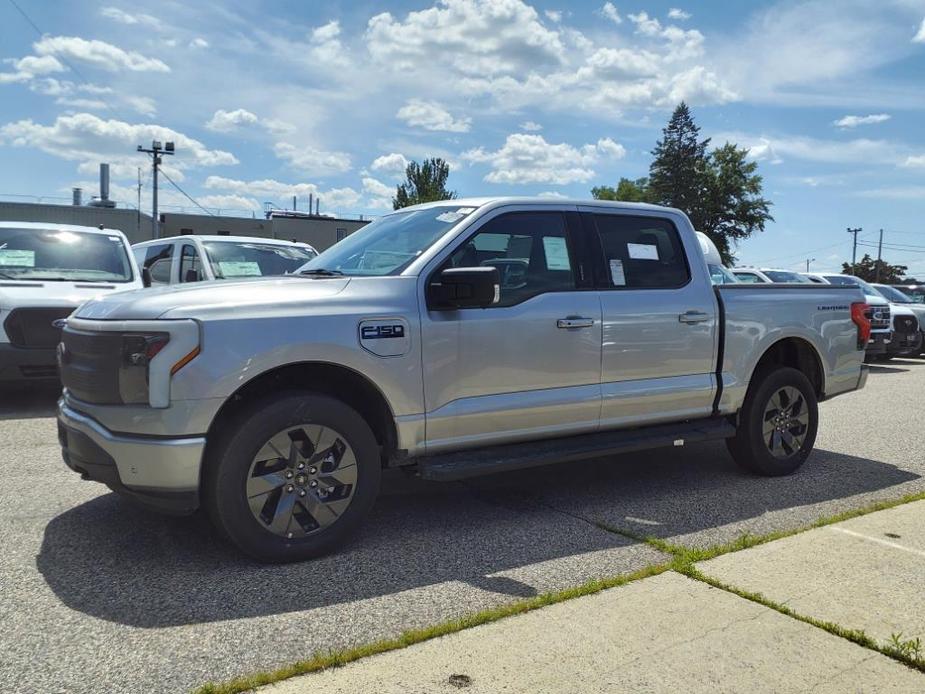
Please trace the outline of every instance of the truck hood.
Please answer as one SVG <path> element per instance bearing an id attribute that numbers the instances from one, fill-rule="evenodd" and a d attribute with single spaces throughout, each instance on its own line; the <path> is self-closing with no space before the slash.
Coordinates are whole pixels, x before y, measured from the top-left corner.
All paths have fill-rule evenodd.
<path id="1" fill-rule="evenodd" d="M 271 279 L 219 280 L 144 289 L 102 297 L 84 304 L 76 314 L 79 318 L 103 320 L 150 320 L 160 318 L 194 318 L 204 314 L 231 312 L 250 306 L 279 306 L 287 304 L 297 304 L 333 296 L 341 292 L 351 280 L 347 278 L 332 278 L 314 279 L 303 277 L 279 277 Z"/>
<path id="2" fill-rule="evenodd" d="M 128 291 L 140 285 L 125 283 L 54 281 L 22 281 L 0 280 L 0 310 L 7 309 L 33 307 L 76 307 L 86 301 L 96 297 L 114 293 Z"/>

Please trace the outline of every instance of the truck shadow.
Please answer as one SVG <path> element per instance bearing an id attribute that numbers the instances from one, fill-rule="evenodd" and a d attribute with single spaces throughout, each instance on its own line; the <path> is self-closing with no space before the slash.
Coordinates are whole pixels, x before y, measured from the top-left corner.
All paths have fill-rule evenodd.
<path id="1" fill-rule="evenodd" d="M 12 420 L 36 418 L 54 416 L 56 412 L 56 403 L 61 394 L 61 385 L 56 383 L 40 383 L 24 385 L 16 385 L 0 386 L 0 420 Z"/>
<path id="2" fill-rule="evenodd" d="M 261 565 L 250 562 L 216 535 L 203 515 L 175 519 L 150 514 L 109 493 L 55 516 L 46 528 L 36 565 L 50 588 L 70 608 L 106 620 L 143 628 L 164 627 L 278 614 L 352 602 L 444 582 L 461 581 L 502 594 L 526 596 L 536 593 L 530 585 L 492 574 L 545 561 L 631 545 L 634 541 L 594 526 L 595 522 L 668 537 L 701 533 L 705 543 L 723 541 L 729 528 L 767 517 L 768 512 L 799 509 L 801 515 L 777 523 L 794 527 L 814 517 L 864 503 L 850 497 L 882 491 L 881 497 L 900 495 L 893 487 L 918 479 L 917 475 L 886 463 L 818 450 L 798 474 L 785 478 L 758 478 L 738 471 L 721 444 L 692 445 L 683 457 L 672 449 L 510 473 L 463 484 L 428 483 L 396 474 L 385 479 L 383 493 L 362 533 L 339 554 L 298 565 Z"/>

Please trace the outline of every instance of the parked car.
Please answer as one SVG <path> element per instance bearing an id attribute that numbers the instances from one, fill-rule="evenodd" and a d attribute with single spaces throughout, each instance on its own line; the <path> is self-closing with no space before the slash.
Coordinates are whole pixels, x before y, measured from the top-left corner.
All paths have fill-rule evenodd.
<path id="1" fill-rule="evenodd" d="M 897 343 L 897 347 L 894 351 L 899 354 L 914 355 L 920 354 L 925 346 L 925 304 L 915 302 L 907 295 L 891 286 L 882 284 L 872 284 L 875 289 L 890 302 L 891 312 L 893 316 L 894 336 L 893 342 Z"/>
<path id="2" fill-rule="evenodd" d="M 801 284 L 811 282 L 800 273 L 785 269 L 763 268 L 733 268 L 731 271 L 740 282 L 749 283 L 797 283 Z"/>
<path id="3" fill-rule="evenodd" d="M 895 289 L 899 290 L 912 299 L 913 302 L 921 304 L 925 302 L 925 285 L 890 285 Z"/>
<path id="4" fill-rule="evenodd" d="M 57 380 L 56 353 L 63 321 L 81 303 L 95 296 L 141 287 L 142 283 L 127 240 L 121 230 L 46 223 L 0 222 L 0 382 Z"/>
<path id="5" fill-rule="evenodd" d="M 177 237 L 147 241 L 132 246 L 137 264 L 143 269 L 148 286 L 152 286 L 219 279 L 234 279 L 244 277 L 283 275 L 292 272 L 319 254 L 309 244 L 266 238 L 208 235 L 186 235 Z"/>
<path id="6" fill-rule="evenodd" d="M 844 286 L 853 285 L 861 288 L 865 295 L 865 299 L 870 307 L 871 335 L 866 351 L 867 359 L 871 360 L 888 355 L 893 336 L 890 303 L 868 283 L 855 276 L 831 273 L 824 273 L 819 275 L 830 284 Z"/>
<path id="7" fill-rule="evenodd" d="M 818 284 L 829 284 L 829 282 L 822 276 L 816 273 L 804 272 L 800 274 L 811 282 Z"/>
<path id="8" fill-rule="evenodd" d="M 377 496 L 382 468 L 404 467 L 429 480 L 448 480 L 594 456 L 724 438 L 736 462 L 759 475 L 783 475 L 797 470 L 813 448 L 818 424 L 817 402 L 863 387 L 867 372 L 862 363 L 871 325 L 860 288 L 822 285 L 712 285 L 700 245 L 687 217 L 678 210 L 632 203 L 486 198 L 427 203 L 386 214 L 321 254 L 297 274 L 186 288 L 161 288 L 87 302 L 64 329 L 62 359 L 65 388 L 58 413 L 64 461 L 75 471 L 156 508 L 189 512 L 204 505 L 216 526 L 247 554 L 264 561 L 299 560 L 338 548 L 362 522 Z"/>
<path id="9" fill-rule="evenodd" d="M 712 240 L 705 233 L 697 231 L 696 235 L 700 244 L 702 252 L 706 261 L 712 284 L 716 285 L 723 284 L 733 284 L 738 283 L 738 280 L 732 272 L 727 268 L 723 264 L 721 255 Z"/>

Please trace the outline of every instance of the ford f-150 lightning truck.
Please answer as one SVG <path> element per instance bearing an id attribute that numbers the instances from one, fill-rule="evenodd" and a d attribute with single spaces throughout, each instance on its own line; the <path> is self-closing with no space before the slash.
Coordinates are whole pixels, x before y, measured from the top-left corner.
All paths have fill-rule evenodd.
<path id="1" fill-rule="evenodd" d="M 496 198 L 442 201 L 411 207 L 385 215 L 311 260 L 296 274 L 271 279 L 207 282 L 114 294 L 86 302 L 67 321 L 58 350 L 64 391 L 59 403 L 59 432 L 65 463 L 76 472 L 163 511 L 190 512 L 203 505 L 220 531 L 245 552 L 262 561 L 296 561 L 336 549 L 358 528 L 377 497 L 383 468 L 404 467 L 431 480 L 449 480 L 555 462 L 724 438 L 735 461 L 755 474 L 780 475 L 796 471 L 812 450 L 818 426 L 817 402 L 864 386 L 863 358 L 871 327 L 860 288 L 810 284 L 713 286 L 696 234 L 682 211 L 649 205 L 592 201 Z"/>

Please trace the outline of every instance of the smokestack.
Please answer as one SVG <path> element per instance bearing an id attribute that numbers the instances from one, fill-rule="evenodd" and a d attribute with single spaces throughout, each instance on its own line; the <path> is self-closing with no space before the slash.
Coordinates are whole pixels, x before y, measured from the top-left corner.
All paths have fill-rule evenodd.
<path id="1" fill-rule="evenodd" d="M 72 206 L 82 206 L 82 189 L 78 187 L 72 188 Z"/>
<path id="2" fill-rule="evenodd" d="M 309 207 L 308 212 L 310 216 L 312 214 L 313 204 L 313 195 L 314 194 L 310 193 L 309 198 Z"/>
<path id="3" fill-rule="evenodd" d="M 109 198 L 110 179 L 109 178 L 109 163 L 100 163 L 100 198 L 103 203 L 107 202 Z"/>
<path id="4" fill-rule="evenodd" d="M 293 204 L 293 211 L 296 211 L 297 209 L 297 196 L 295 195 L 294 194 L 292 198 Z"/>
<path id="5" fill-rule="evenodd" d="M 316 210 L 315 212 L 316 216 L 320 216 L 320 195 L 316 200 Z"/>

